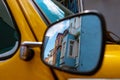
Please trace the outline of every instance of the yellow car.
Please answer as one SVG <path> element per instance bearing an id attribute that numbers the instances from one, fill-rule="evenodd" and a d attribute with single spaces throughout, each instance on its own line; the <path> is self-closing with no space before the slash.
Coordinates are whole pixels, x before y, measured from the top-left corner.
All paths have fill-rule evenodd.
<path id="1" fill-rule="evenodd" d="M 104 55 L 102 63 L 100 67 L 95 73 L 90 75 L 84 74 L 77 74 L 60 71 L 46 65 L 45 65 L 40 56 L 41 50 L 42 49 L 40 45 L 43 44 L 40 42 L 43 42 L 44 34 L 49 25 L 66 17 L 66 16 L 73 15 L 73 13 L 57 2 L 53 0 L 0 0 L 0 49 L 0 80 L 39 80 L 53 80 L 55 79 L 64 80 L 72 78 L 118 78 L 120 77 L 120 73 L 119 68 L 120 67 L 119 63 L 120 49 L 120 45 L 116 44 L 107 44 L 106 47 L 105 54 L 103 53 Z M 34 43 L 32 45 L 31 41 L 32 42 Z M 30 53 L 31 54 L 26 54 L 26 53 Z M 29 46 L 29 51 L 28 49 Z"/>

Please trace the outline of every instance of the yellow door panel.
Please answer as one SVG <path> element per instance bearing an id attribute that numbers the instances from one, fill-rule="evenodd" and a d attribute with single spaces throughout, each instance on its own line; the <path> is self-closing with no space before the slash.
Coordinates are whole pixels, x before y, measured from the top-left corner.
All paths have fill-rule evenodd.
<path id="1" fill-rule="evenodd" d="M 120 53 L 119 49 L 120 47 L 116 45 L 107 45 L 107 46 L 104 58 L 103 64 L 99 71 L 95 74 L 90 76 L 86 76 L 76 75 L 66 73 L 56 70 L 54 70 L 56 73 L 59 79 L 62 80 L 69 78 L 75 78 L 73 77 L 83 78 L 87 78 L 85 77 L 91 78 L 89 77 L 94 78 L 99 78 L 97 77 L 102 78 L 106 77 L 110 78 L 110 75 L 112 76 L 111 77 L 116 78 L 114 77 L 119 77 L 119 75 L 114 75 L 116 74 L 120 74 L 120 71 L 117 70 L 119 66 L 113 66 L 116 68 L 116 73 L 112 73 L 115 72 L 115 71 L 111 71 L 115 69 L 112 69 L 112 66 L 114 65 L 110 64 L 110 61 L 116 65 L 119 64 L 118 59 L 120 58 L 116 57 L 112 58 L 113 59 L 109 58 L 108 54 L 109 55 L 113 57 L 114 56 L 120 56 L 120 55 L 116 53 Z M 36 11 L 34 7 L 32 5 L 31 0 L 18 0 L 19 5 L 20 5 L 23 12 L 27 20 L 30 25 L 31 28 L 36 36 L 36 37 L 38 41 L 42 41 L 43 37 L 43 35 L 46 29 L 46 25 L 45 24 L 39 15 Z M 111 49 L 112 47 L 112 51 Z M 107 73 L 111 73 L 109 74 Z"/>
<path id="2" fill-rule="evenodd" d="M 8 59 L 9 60 L 1 61 L 0 64 L 0 80 L 17 80 L 15 79 L 20 80 L 53 80 L 53 77 L 50 70 L 47 66 L 43 64 L 40 58 L 40 49 L 37 49 L 37 48 L 33 51 L 35 51 L 35 54 L 32 60 L 27 62 L 28 61 L 24 61 L 19 58 L 20 50 L 20 46 L 19 49 L 12 58 Z M 33 35 L 33 34 L 30 29 L 29 25 L 26 20 L 22 11 L 17 1 L 18 0 L 7 0 L 8 6 L 9 6 L 14 18 L 15 18 L 15 20 L 20 31 L 21 35 L 21 42 L 26 41 L 36 41 Z M 40 26 L 42 26 L 41 24 Z"/>
<path id="3" fill-rule="evenodd" d="M 38 13 L 35 9 L 31 2 L 31 0 L 18 0 L 18 1 L 25 16 L 27 20 L 30 25 L 31 28 L 35 34 L 38 40 L 38 41 L 42 41 L 44 33 L 46 29 L 47 28 L 45 23 L 44 23 L 42 19 Z"/>

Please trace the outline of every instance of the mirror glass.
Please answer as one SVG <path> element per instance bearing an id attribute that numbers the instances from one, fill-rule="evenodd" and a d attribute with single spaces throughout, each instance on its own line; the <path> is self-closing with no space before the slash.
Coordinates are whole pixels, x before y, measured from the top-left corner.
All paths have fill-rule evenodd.
<path id="1" fill-rule="evenodd" d="M 101 54 L 102 38 L 102 34 L 101 21 L 97 15 L 92 15 L 93 14 L 89 15 L 81 15 L 83 16 L 77 15 L 76 16 L 66 19 L 65 19 L 56 23 L 50 27 L 47 31 L 45 35 L 43 47 L 43 58 L 44 62 L 51 66 L 53 66 L 59 69 L 67 71 L 77 72 L 81 72 L 85 73 L 86 72 L 90 72 L 94 70 L 98 65 L 100 58 Z"/>

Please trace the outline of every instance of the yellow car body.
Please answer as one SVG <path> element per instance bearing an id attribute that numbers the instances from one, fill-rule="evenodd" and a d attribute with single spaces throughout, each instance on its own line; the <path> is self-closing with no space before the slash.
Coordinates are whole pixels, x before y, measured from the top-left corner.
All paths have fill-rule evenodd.
<path id="1" fill-rule="evenodd" d="M 20 59 L 19 54 L 20 56 L 20 46 L 19 44 L 19 48 L 15 54 L 15 55 L 10 58 L 6 60 L 0 61 L 0 80 L 37 80 L 54 80 L 54 77 L 49 67 L 43 63 L 41 59 L 40 58 L 40 52 L 39 48 L 34 48 L 35 54 L 32 60 L 28 61 L 24 61 Z M 31 2 L 31 0 L 6 0 L 7 4 L 10 9 L 13 16 L 20 32 L 21 36 L 21 43 L 25 41 L 31 41 L 35 42 L 37 41 L 41 42 L 43 38 L 45 30 L 47 29 L 47 26 L 40 16 L 37 11 L 34 7 Z M 101 68 L 94 74 L 92 75 L 77 75 L 64 72 L 53 69 L 59 80 L 64 80 L 72 78 L 120 78 L 120 45 L 112 44 L 107 44 L 104 56 L 104 60 L 103 60 Z"/>

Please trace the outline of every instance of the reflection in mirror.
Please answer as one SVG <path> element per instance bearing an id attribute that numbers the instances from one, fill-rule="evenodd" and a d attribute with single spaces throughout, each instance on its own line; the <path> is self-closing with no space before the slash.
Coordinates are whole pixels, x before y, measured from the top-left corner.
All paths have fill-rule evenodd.
<path id="1" fill-rule="evenodd" d="M 100 20 L 98 16 L 94 15 L 86 15 L 80 16 L 81 15 L 61 21 L 53 25 L 48 30 L 45 35 L 44 43 L 43 58 L 46 63 L 52 66 L 59 68 L 63 70 L 75 72 L 90 72 L 94 70 L 97 66 L 99 62 L 101 53 L 102 39 L 101 21 Z"/>

